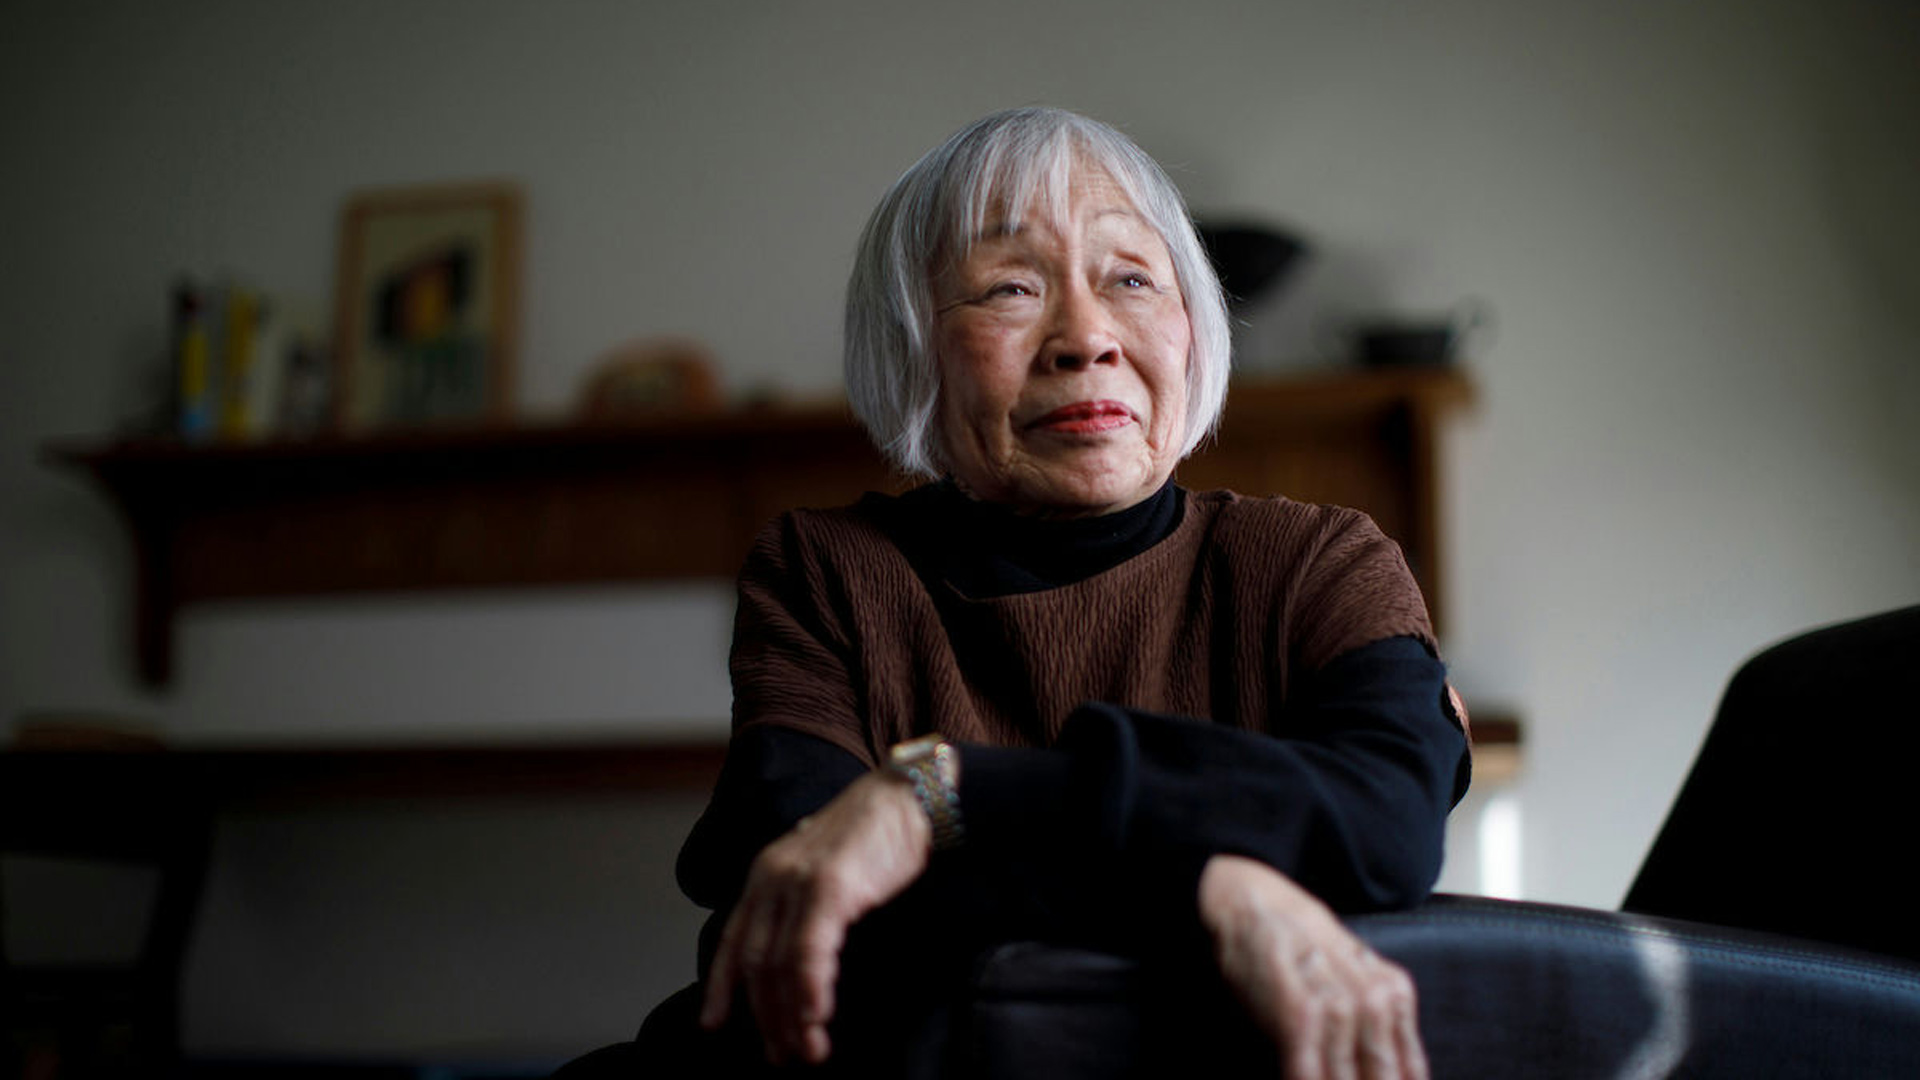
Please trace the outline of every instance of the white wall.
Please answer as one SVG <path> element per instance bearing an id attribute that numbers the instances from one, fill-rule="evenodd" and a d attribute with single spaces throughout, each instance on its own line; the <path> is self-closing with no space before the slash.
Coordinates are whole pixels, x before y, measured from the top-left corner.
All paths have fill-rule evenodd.
<path id="1" fill-rule="evenodd" d="M 170 278 L 223 271 L 325 302 L 339 202 L 359 186 L 498 176 L 519 178 L 530 195 L 522 404 L 528 415 L 559 413 L 598 354 L 635 335 L 690 333 L 718 350 L 731 388 L 831 389 L 837 381 L 838 300 L 858 224 L 889 180 L 946 131 L 993 107 L 1047 100 L 1118 122 L 1175 171 L 1198 210 L 1257 214 L 1307 233 L 1319 255 L 1286 303 L 1248 330 L 1247 368 L 1292 366 L 1324 311 L 1352 307 L 1440 308 L 1473 294 L 1497 311 L 1499 333 L 1470 359 L 1480 404 L 1446 442 L 1453 621 L 1445 644 L 1464 692 L 1526 718 L 1524 895 L 1615 905 L 1684 771 L 1728 672 L 1759 645 L 1808 625 L 1920 600 L 1920 269 L 1920 75 L 1912 61 L 1920 11 L 1892 0 L 1827 4 L 1311 3 L 977 3 L 927 10 L 825 1 L 805 4 L 246 3 L 11 5 L 0 43 L 0 620 L 0 716 L 84 708 L 145 717 L 179 740 L 474 739 L 677 729 L 723 716 L 726 585 L 436 600 L 206 606 L 184 619 L 177 685 L 151 694 L 130 678 L 128 546 L 101 499 L 34 460 L 48 437 L 102 434 L 137 404 L 140 370 L 162 347 Z"/>
<path id="2" fill-rule="evenodd" d="M 647 1010 L 694 979 L 697 932 L 705 914 L 676 894 L 667 879 L 675 854 L 705 798 L 679 792 L 628 797 L 587 796 L 530 803 L 518 799 L 358 800 L 324 806 L 253 807 L 223 816 L 185 984 L 186 1038 L 191 1052 L 205 1056 L 487 1062 L 552 1066 L 600 1045 L 631 1038 Z"/>

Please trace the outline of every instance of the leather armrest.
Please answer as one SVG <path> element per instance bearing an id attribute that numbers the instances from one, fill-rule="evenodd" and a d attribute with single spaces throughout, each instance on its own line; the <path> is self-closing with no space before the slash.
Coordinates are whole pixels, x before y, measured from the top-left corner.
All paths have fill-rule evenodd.
<path id="1" fill-rule="evenodd" d="M 1409 969 L 1419 987 L 1422 1031 L 1436 1078 L 1685 1076 L 1748 1077 L 1920 1076 L 1920 965 L 1800 940 L 1671 920 L 1541 904 L 1442 896 L 1411 912 L 1362 916 L 1347 921 L 1377 949 Z M 969 1000 L 954 1019 L 939 1076 L 984 1078 L 1160 1076 L 1204 1066 L 1209 1075 L 1275 1075 L 1276 1059 L 1213 972 L 1202 966 L 1177 967 L 1034 942 L 1001 946 L 982 957 Z"/>
<path id="2" fill-rule="evenodd" d="M 1920 1075 L 1920 964 L 1819 943 L 1682 921 L 1541 904 L 1442 896 L 1411 912 L 1357 917 L 1348 922 L 1377 949 L 1409 969 L 1421 993 L 1421 1027 L 1437 1076 L 1621 1077 L 1626 1076 L 1822 1077 Z"/>

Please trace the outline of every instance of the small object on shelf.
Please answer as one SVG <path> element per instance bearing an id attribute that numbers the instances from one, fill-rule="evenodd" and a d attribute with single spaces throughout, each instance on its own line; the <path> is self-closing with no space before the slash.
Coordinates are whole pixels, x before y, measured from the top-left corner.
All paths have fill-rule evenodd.
<path id="1" fill-rule="evenodd" d="M 174 369 L 175 419 L 178 435 L 189 441 L 203 441 L 213 433 L 213 399 L 211 372 L 211 348 L 205 318 L 204 294 L 189 281 L 183 280 L 176 287 L 174 295 Z"/>
<path id="2" fill-rule="evenodd" d="M 1450 363 L 1454 355 L 1457 332 L 1450 323 L 1409 321 L 1405 322 L 1375 322 L 1356 327 L 1355 334 L 1359 362 L 1371 366 L 1412 365 L 1438 365 Z"/>
<path id="3" fill-rule="evenodd" d="M 630 343 L 610 351 L 596 365 L 581 394 L 580 413 L 586 420 L 598 422 L 672 414 L 712 412 L 722 405 L 711 352 L 703 346 L 687 339 L 654 339 Z"/>
<path id="4" fill-rule="evenodd" d="M 254 408 L 253 384 L 263 378 L 268 364 L 262 362 L 260 335 L 264 311 L 260 297 L 250 289 L 235 285 L 226 290 L 226 314 L 223 355 L 220 373 L 220 403 L 218 433 L 222 439 L 236 440 L 258 436 L 263 418 Z"/>
<path id="5" fill-rule="evenodd" d="M 1345 320 L 1343 328 L 1336 331 L 1336 337 L 1343 340 L 1345 351 L 1364 367 L 1439 367 L 1453 364 L 1468 341 L 1492 328 L 1492 309 L 1483 301 L 1471 299 L 1460 302 L 1450 311 L 1427 316 L 1360 316 Z"/>
<path id="6" fill-rule="evenodd" d="M 1298 237 L 1257 224 L 1234 222 L 1201 222 L 1198 233 L 1224 289 L 1229 303 L 1236 313 L 1243 312 L 1283 282 L 1288 272 L 1308 250 Z"/>
<path id="7" fill-rule="evenodd" d="M 296 336 L 286 345 L 285 367 L 276 404 L 276 432 L 284 436 L 303 437 L 317 434 L 328 428 L 333 410 L 329 367 L 321 351 L 306 336 Z"/>
<path id="8" fill-rule="evenodd" d="M 287 435 L 312 435 L 324 430 L 330 417 L 329 374 L 318 344 L 320 323 L 316 306 L 304 298 L 283 293 L 255 294 L 251 297 L 254 307 L 254 362 L 244 382 L 244 425 L 236 433 L 243 439 L 256 440 Z"/>

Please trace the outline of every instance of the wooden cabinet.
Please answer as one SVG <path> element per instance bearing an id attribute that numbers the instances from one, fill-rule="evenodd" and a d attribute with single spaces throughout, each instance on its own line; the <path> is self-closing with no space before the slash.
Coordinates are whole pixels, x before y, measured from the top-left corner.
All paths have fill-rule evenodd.
<path id="1" fill-rule="evenodd" d="M 743 410 L 614 426 L 526 426 L 204 447 L 159 441 L 48 447 L 53 464 L 85 470 L 117 505 L 133 535 L 138 562 L 137 657 L 143 678 L 160 685 L 171 676 L 171 625 L 180 606 L 202 600 L 436 589 L 473 589 L 734 575 L 758 526 L 783 508 L 845 504 L 866 490 L 900 488 L 844 405 Z M 1337 373 L 1235 384 L 1218 439 L 1180 467 L 1183 484 L 1354 505 L 1371 513 L 1404 547 L 1439 621 L 1445 611 L 1434 438 L 1441 419 L 1472 397 L 1465 375 L 1448 368 Z"/>

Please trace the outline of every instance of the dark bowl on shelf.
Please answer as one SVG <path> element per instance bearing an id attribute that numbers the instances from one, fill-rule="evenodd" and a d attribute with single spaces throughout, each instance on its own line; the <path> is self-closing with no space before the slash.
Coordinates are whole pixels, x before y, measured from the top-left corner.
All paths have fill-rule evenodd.
<path id="1" fill-rule="evenodd" d="M 1236 310 L 1246 307 L 1272 291 L 1307 250 L 1306 245 L 1297 237 L 1262 226 L 1250 224 L 1209 223 L 1197 225 L 1197 231 L 1232 306 Z"/>
<path id="2" fill-rule="evenodd" d="M 1449 323 L 1432 324 L 1370 325 L 1357 328 L 1355 334 L 1358 358 L 1364 364 L 1375 366 L 1441 365 L 1451 362 L 1459 334 L 1456 327 Z"/>

